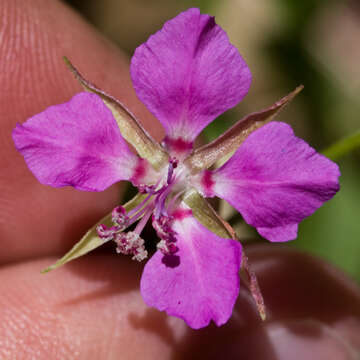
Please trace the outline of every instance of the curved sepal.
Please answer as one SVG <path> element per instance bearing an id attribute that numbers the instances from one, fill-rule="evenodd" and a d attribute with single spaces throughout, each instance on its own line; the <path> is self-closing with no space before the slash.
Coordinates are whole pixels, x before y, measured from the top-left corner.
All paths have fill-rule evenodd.
<path id="1" fill-rule="evenodd" d="M 122 136 L 136 149 L 140 157 L 147 159 L 155 169 L 160 169 L 167 160 L 167 154 L 161 147 L 147 132 L 137 120 L 133 114 L 119 101 L 98 88 L 85 79 L 66 57 L 63 58 L 67 66 L 86 91 L 97 94 L 103 101 L 105 105 L 109 108 L 117 123 Z"/>
<path id="2" fill-rule="evenodd" d="M 224 223 L 220 220 L 218 216 L 214 210 L 210 205 L 207 200 L 194 189 L 191 189 L 184 195 L 183 200 L 191 209 L 194 217 L 204 226 L 209 230 L 219 236 L 225 238 L 233 236 L 229 231 L 224 225 Z"/>
<path id="3" fill-rule="evenodd" d="M 96 230 L 97 225 L 103 224 L 107 226 L 112 226 L 112 214 L 110 213 L 103 218 L 90 229 L 81 239 L 81 240 L 74 245 L 69 252 L 68 252 L 61 258 L 57 262 L 45 269 L 40 272 L 46 273 L 59 267 L 67 263 L 68 262 L 80 257 L 99 247 L 108 241 L 99 238 Z M 146 195 L 138 193 L 134 198 L 129 201 L 123 206 L 126 211 L 130 211 L 142 202 L 146 196 Z"/>
<path id="4" fill-rule="evenodd" d="M 269 107 L 258 112 L 255 112 L 241 119 L 237 122 L 223 134 L 213 141 L 195 150 L 185 161 L 186 164 L 193 174 L 197 173 L 202 170 L 207 169 L 217 161 L 221 159 L 228 154 L 230 154 L 236 150 L 245 140 L 250 134 L 272 120 L 303 88 L 301 84 L 293 91 Z"/>
<path id="5" fill-rule="evenodd" d="M 267 316 L 266 309 L 262 293 L 255 273 L 250 265 L 248 258 L 244 250 L 242 251 L 241 270 L 245 274 L 246 278 L 246 283 L 254 301 L 258 311 L 258 313 L 262 321 L 265 321 Z M 244 281 L 244 278 L 241 279 Z"/>

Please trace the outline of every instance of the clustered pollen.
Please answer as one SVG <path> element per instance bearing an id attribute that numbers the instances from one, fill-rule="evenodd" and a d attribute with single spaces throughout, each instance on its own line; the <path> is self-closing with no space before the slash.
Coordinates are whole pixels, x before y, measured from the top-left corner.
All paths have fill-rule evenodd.
<path id="1" fill-rule="evenodd" d="M 123 227 L 127 226 L 128 222 L 129 222 L 129 218 L 126 213 L 126 211 L 122 206 L 118 206 L 114 208 L 112 212 L 112 219 L 113 223 L 117 224 L 118 226 Z"/>
<path id="2" fill-rule="evenodd" d="M 131 259 L 141 261 L 148 257 L 148 253 L 145 249 L 144 240 L 136 232 L 130 231 L 126 233 L 120 233 L 116 234 L 114 240 L 117 245 L 116 249 L 117 253 L 121 253 L 127 255 L 134 255 Z"/>
<path id="3" fill-rule="evenodd" d="M 176 233 L 172 228 L 172 224 L 173 218 L 169 213 L 176 203 L 179 196 L 183 191 L 173 193 L 173 187 L 177 180 L 177 176 L 175 170 L 178 165 L 178 160 L 174 158 L 170 158 L 167 173 L 164 178 L 159 180 L 155 185 L 148 185 L 142 184 L 138 186 L 139 192 L 143 194 L 147 194 L 146 198 L 135 208 L 127 213 L 124 207 L 120 206 L 115 207 L 112 212 L 112 218 L 113 226 L 109 227 L 104 224 L 97 225 L 97 232 L 100 238 L 106 241 L 112 240 L 117 244 L 116 252 L 124 254 L 133 255 L 132 259 L 141 261 L 147 257 L 148 253 L 145 248 L 144 240 L 139 236 L 152 214 L 152 224 L 160 240 L 156 246 L 163 254 L 172 255 L 179 251 L 176 245 Z M 134 231 L 125 232 L 123 230 L 139 220 Z M 171 201 L 168 200 L 171 195 Z"/>
<path id="4" fill-rule="evenodd" d="M 127 214 L 125 209 L 121 206 L 117 206 L 112 212 L 112 221 L 114 225 L 110 227 L 103 224 L 98 225 L 96 229 L 99 237 L 105 241 L 113 240 L 117 245 L 116 252 L 128 255 L 133 255 L 132 259 L 135 260 L 141 261 L 147 258 L 148 252 L 145 250 L 144 241 L 136 231 L 132 232 L 123 232 L 127 227 L 139 219 L 140 215 L 144 213 L 144 211 L 137 211 L 139 206 L 135 209 Z M 132 217 L 129 216 L 136 211 L 138 212 Z M 139 205 L 143 206 L 147 199 Z"/>
<path id="5" fill-rule="evenodd" d="M 172 229 L 171 225 L 172 221 L 172 217 L 166 216 L 162 216 L 157 220 L 153 215 L 152 224 L 158 236 L 161 240 L 158 242 L 157 247 L 163 254 L 168 255 L 173 255 L 179 250 L 175 243 L 177 242 L 176 236 L 176 232 Z"/>

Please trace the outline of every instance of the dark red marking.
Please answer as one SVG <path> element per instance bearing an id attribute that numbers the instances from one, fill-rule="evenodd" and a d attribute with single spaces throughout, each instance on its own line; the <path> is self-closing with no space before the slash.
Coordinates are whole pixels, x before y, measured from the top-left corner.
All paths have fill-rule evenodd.
<path id="1" fill-rule="evenodd" d="M 192 215 L 192 211 L 187 209 L 177 209 L 172 215 L 174 219 L 178 220 L 182 220 L 186 218 L 187 217 Z"/>
<path id="2" fill-rule="evenodd" d="M 138 163 L 135 168 L 134 171 L 132 178 L 132 179 L 135 183 L 139 183 L 142 177 L 143 178 L 145 176 L 146 172 L 147 168 L 146 170 L 147 165 L 143 160 L 139 159 Z"/>
<path id="3" fill-rule="evenodd" d="M 203 187 L 205 195 L 210 196 L 213 192 L 212 187 L 213 189 L 214 182 L 212 176 L 212 172 L 207 170 L 205 170 L 201 180 L 201 184 Z"/>
<path id="4" fill-rule="evenodd" d="M 165 141 L 166 146 L 171 150 L 177 153 L 184 153 L 188 152 L 192 150 L 192 142 L 188 142 L 184 140 L 181 138 L 174 139 L 168 138 L 166 138 Z"/>

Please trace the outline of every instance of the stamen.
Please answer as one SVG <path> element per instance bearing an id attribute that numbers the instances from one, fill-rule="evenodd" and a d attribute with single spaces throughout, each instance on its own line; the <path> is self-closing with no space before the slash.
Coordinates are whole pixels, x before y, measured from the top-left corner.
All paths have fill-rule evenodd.
<path id="1" fill-rule="evenodd" d="M 176 244 L 176 234 L 171 227 L 172 218 L 168 214 L 166 207 L 167 198 L 176 183 L 177 176 L 174 172 L 178 165 L 178 160 L 172 157 L 169 162 L 167 177 L 167 182 L 160 187 L 161 179 L 154 185 L 146 185 L 142 184 L 138 185 L 139 193 L 148 194 L 136 207 L 127 213 L 124 207 L 118 205 L 112 212 L 112 220 L 115 226 L 109 227 L 101 223 L 97 228 L 97 232 L 100 238 L 106 240 L 114 240 L 117 245 L 117 253 L 132 254 L 134 259 L 140 261 L 147 257 L 147 251 L 145 250 L 144 241 L 140 236 L 142 231 L 154 211 L 153 220 L 153 225 L 160 239 L 160 241 L 157 246 L 164 254 L 174 254 L 179 250 Z M 128 227 L 140 219 L 141 219 L 136 226 L 135 230 L 127 233 L 122 232 Z M 174 206 L 176 201 L 182 192 L 178 192 L 173 199 L 169 202 L 170 208 Z"/>
<path id="2" fill-rule="evenodd" d="M 170 158 L 169 163 L 168 173 L 167 180 L 167 184 L 169 184 L 171 183 L 174 169 L 176 168 L 178 164 L 178 160 L 175 158 Z"/>
<path id="3" fill-rule="evenodd" d="M 152 224 L 158 236 L 162 240 L 157 243 L 157 248 L 161 251 L 166 255 L 171 255 L 176 253 L 179 249 L 175 244 L 177 240 L 176 237 L 176 232 L 171 229 L 172 217 L 162 216 L 157 220 L 154 215 L 153 219 Z"/>
<path id="4" fill-rule="evenodd" d="M 129 221 L 129 217 L 127 216 L 126 211 L 122 206 L 118 206 L 114 208 L 112 212 L 112 222 L 122 227 L 126 227 Z"/>
<path id="5" fill-rule="evenodd" d="M 136 226 L 134 232 L 140 235 L 143 229 L 151 216 L 151 215 L 153 211 L 153 207 L 149 207 L 146 211 L 145 215 L 143 217 Z"/>
<path id="6" fill-rule="evenodd" d="M 113 239 L 116 231 L 116 227 L 110 227 L 110 228 L 103 224 L 101 224 L 96 227 L 96 230 L 99 237 L 105 241 L 108 241 Z"/>
<path id="7" fill-rule="evenodd" d="M 150 193 L 144 200 L 133 209 L 127 213 L 124 207 L 120 206 L 115 207 L 112 212 L 112 220 L 115 226 L 109 227 L 103 224 L 98 225 L 96 228 L 99 237 L 105 241 L 113 240 L 115 235 L 121 232 L 128 227 L 138 220 L 146 211 L 153 208 L 153 202 L 150 203 L 145 206 L 146 202 L 150 199 L 152 195 Z"/>
<path id="8" fill-rule="evenodd" d="M 157 245 L 157 249 L 161 251 L 164 255 L 174 255 L 179 250 L 177 246 L 173 243 L 168 243 L 164 240 L 161 240 Z"/>
<path id="9" fill-rule="evenodd" d="M 156 189 L 159 185 L 161 181 L 161 180 L 162 179 L 158 180 L 156 184 L 152 185 L 141 184 L 137 185 L 137 187 L 140 193 L 144 194 L 147 193 L 151 195 L 153 195 L 157 194 L 159 190 L 157 192 Z"/>
<path id="10" fill-rule="evenodd" d="M 140 209 L 145 205 L 147 201 L 151 198 L 152 194 L 149 194 L 144 200 L 133 209 L 128 212 L 127 215 L 130 217 L 134 216 L 132 215 L 139 211 L 139 209 Z"/>
<path id="11" fill-rule="evenodd" d="M 116 249 L 117 253 L 121 253 L 127 255 L 131 254 L 133 255 L 132 259 L 134 260 L 141 261 L 147 258 L 148 253 L 145 248 L 144 244 L 144 240 L 138 234 L 134 232 L 129 232 L 127 233 L 122 233 L 116 234 L 115 241 L 117 245 Z"/>
<path id="12" fill-rule="evenodd" d="M 168 196 L 171 191 L 172 187 L 172 184 L 170 184 L 162 189 L 161 193 L 156 197 L 155 202 L 155 211 L 154 213 L 156 218 L 159 219 L 161 215 L 163 215 L 167 216 L 167 212 L 165 206 L 166 197 Z"/>
<path id="13" fill-rule="evenodd" d="M 183 195 L 186 190 L 187 189 L 185 189 L 180 191 L 174 196 L 173 196 L 167 206 L 167 211 L 170 213 L 172 213 L 175 209 L 177 206 L 177 202 L 180 196 Z"/>
<path id="14" fill-rule="evenodd" d="M 156 193 L 155 189 L 155 185 L 150 185 L 140 184 L 138 187 L 139 192 L 143 194 L 148 193 L 148 194 L 152 194 L 152 195 Z"/>

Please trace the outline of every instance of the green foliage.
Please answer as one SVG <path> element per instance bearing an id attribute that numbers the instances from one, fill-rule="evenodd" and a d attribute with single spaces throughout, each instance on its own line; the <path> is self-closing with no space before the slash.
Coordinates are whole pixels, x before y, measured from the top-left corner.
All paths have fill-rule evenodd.
<path id="1" fill-rule="evenodd" d="M 340 140 L 325 150 L 323 152 L 324 155 L 334 160 L 336 160 L 353 151 L 359 148 L 360 146 L 360 130 L 352 135 Z"/>
<path id="2" fill-rule="evenodd" d="M 351 159 L 342 163 L 341 166 L 342 175 L 340 179 L 341 189 L 339 193 L 330 201 L 303 222 L 299 227 L 299 237 L 290 244 L 299 249 L 308 251 L 321 257 L 333 263 L 339 267 L 345 270 L 356 279 L 360 281 L 360 264 L 359 260 L 360 248 L 359 233 L 360 195 L 360 190 L 359 183 L 360 171 L 353 167 Z"/>

